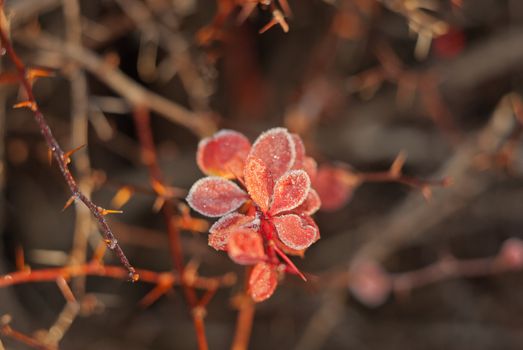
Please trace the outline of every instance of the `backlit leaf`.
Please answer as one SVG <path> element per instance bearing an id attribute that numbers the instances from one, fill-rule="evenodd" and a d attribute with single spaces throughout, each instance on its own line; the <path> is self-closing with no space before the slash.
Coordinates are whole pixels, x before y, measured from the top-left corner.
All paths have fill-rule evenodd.
<path id="1" fill-rule="evenodd" d="M 210 235 L 209 236 L 208 242 L 210 246 L 217 250 L 226 250 L 227 245 L 229 236 L 232 232 L 236 231 L 241 228 L 250 228 L 254 225 L 255 217 L 249 216 L 233 212 L 224 216 L 214 223 L 209 230 Z"/>
<path id="2" fill-rule="evenodd" d="M 291 134 L 292 139 L 293 138 L 295 149 L 295 160 L 292 169 L 303 169 L 304 162 L 306 154 L 305 147 L 301 138 L 298 134 Z"/>
<path id="3" fill-rule="evenodd" d="M 198 144 L 197 159 L 198 165 L 203 172 L 208 175 L 215 175 L 225 177 L 231 179 L 242 175 L 243 166 L 251 147 L 249 140 L 242 134 L 238 132 L 230 130 L 222 130 L 210 137 L 204 139 Z"/>
<path id="4" fill-rule="evenodd" d="M 251 273 L 249 279 L 249 286 L 248 291 L 250 295 L 255 302 L 261 302 L 269 298 L 274 292 L 277 286 L 278 282 L 278 274 L 275 267 L 263 262 L 259 262 L 261 263 L 256 264 Z"/>
<path id="5" fill-rule="evenodd" d="M 313 186 L 317 192 L 321 200 L 321 209 L 325 211 L 333 211 L 339 209 L 349 201 L 352 196 L 354 189 L 359 185 L 359 181 L 350 170 L 349 168 L 340 166 L 321 166 L 313 182 Z"/>
<path id="6" fill-rule="evenodd" d="M 317 162 L 311 157 L 305 157 L 304 161 L 303 162 L 303 170 L 305 170 L 309 176 L 311 180 L 311 182 L 313 182 L 317 175 L 318 169 Z"/>
<path id="7" fill-rule="evenodd" d="M 317 227 L 310 225 L 306 220 L 295 214 L 289 214 L 276 217 L 272 219 L 277 231 L 279 239 L 286 245 L 292 249 L 297 250 L 302 250 L 307 248 L 318 239 L 318 231 Z"/>
<path id="8" fill-rule="evenodd" d="M 204 215 L 211 217 L 219 217 L 238 209 L 248 198 L 247 194 L 233 182 L 219 177 L 205 177 L 193 184 L 186 199 L 191 208 Z"/>
<path id="9" fill-rule="evenodd" d="M 259 206 L 262 211 L 266 212 L 268 209 L 274 185 L 273 180 L 268 169 L 263 162 L 263 161 L 255 156 L 249 156 L 244 171 L 244 182 L 249 194 L 254 202 Z"/>
<path id="10" fill-rule="evenodd" d="M 263 245 L 263 240 L 257 231 L 246 229 L 241 229 L 230 233 L 227 245 L 227 250 L 230 258 L 237 263 L 243 265 L 253 265 L 265 259 L 265 253 Z"/>
<path id="11" fill-rule="evenodd" d="M 282 175 L 290 169 L 294 163 L 296 154 L 294 142 L 290 133 L 284 128 L 273 128 L 261 134 L 253 145 L 249 155 L 261 159 L 268 169 L 274 180 L 278 179 Z"/>
<path id="12" fill-rule="evenodd" d="M 310 189 L 310 180 L 306 172 L 302 170 L 291 170 L 279 178 L 274 187 L 272 204 L 271 203 L 269 212 L 273 215 L 296 208 L 304 202 Z"/>
<path id="13" fill-rule="evenodd" d="M 294 210 L 296 212 L 301 214 L 312 215 L 321 207 L 321 200 L 317 192 L 312 188 L 309 191 L 307 196 L 304 202 Z"/>

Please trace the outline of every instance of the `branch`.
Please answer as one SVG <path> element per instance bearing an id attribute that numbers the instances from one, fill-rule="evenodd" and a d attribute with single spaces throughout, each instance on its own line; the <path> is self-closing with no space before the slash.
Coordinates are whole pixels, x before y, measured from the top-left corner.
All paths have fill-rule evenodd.
<path id="1" fill-rule="evenodd" d="M 98 262 L 94 261 L 82 265 L 34 270 L 26 270 L 13 272 L 6 275 L 0 276 L 0 288 L 21 284 L 41 282 L 54 282 L 60 277 L 66 280 L 76 277 L 83 276 L 95 276 L 121 280 L 127 279 L 127 270 L 119 266 L 103 265 Z M 234 273 L 227 273 L 222 276 L 214 278 L 196 276 L 180 278 L 181 275 L 170 271 L 164 272 L 160 272 L 144 269 L 137 269 L 136 271 L 140 276 L 140 281 L 146 283 L 159 284 L 168 279 L 173 281 L 172 285 L 181 285 L 190 281 L 190 286 L 203 290 L 214 289 L 218 286 L 230 286 L 234 284 L 236 280 Z"/>
<path id="2" fill-rule="evenodd" d="M 149 110 L 145 107 L 140 106 L 135 109 L 134 114 L 135 126 L 142 149 L 142 159 L 144 163 L 148 168 L 151 181 L 153 188 L 165 188 L 162 172 L 158 164 L 157 154 L 150 125 L 150 117 Z M 167 229 L 169 238 L 169 243 L 174 266 L 181 275 L 184 275 L 186 268 L 184 264 L 182 247 L 179 232 L 175 224 L 174 215 L 175 209 L 171 200 L 164 200 L 161 209 Z M 205 326 L 203 321 L 204 309 L 200 304 L 197 296 L 193 288 L 182 280 L 182 288 L 186 299 L 191 309 L 191 314 L 196 332 L 199 349 L 207 349 L 208 347 L 205 331 Z"/>
<path id="3" fill-rule="evenodd" d="M 207 113 L 203 114 L 194 113 L 166 98 L 148 90 L 131 79 L 114 66 L 103 60 L 92 51 L 80 46 L 65 42 L 46 34 L 40 32 L 38 36 L 31 35 L 26 33 L 23 37 L 22 43 L 29 43 L 45 50 L 50 50 L 59 54 L 68 59 L 72 59 L 128 101 L 132 106 L 143 106 L 155 112 L 164 117 L 171 122 L 181 125 L 189 129 L 196 135 L 202 137 L 207 136 L 215 132 L 216 125 L 211 114 Z"/>
<path id="4" fill-rule="evenodd" d="M 31 83 L 28 77 L 28 71 L 23 63 L 14 50 L 7 34 L 5 23 L 0 24 L 0 38 L 2 45 L 8 56 L 15 65 L 20 83 L 27 96 L 27 101 L 26 105 L 32 110 L 35 119 L 46 142 L 48 147 L 52 153 L 67 184 L 72 194 L 72 198 L 77 199 L 84 203 L 98 222 L 102 234 L 109 249 L 113 250 L 119 259 L 123 266 L 127 269 L 130 281 L 136 281 L 139 277 L 127 258 L 109 226 L 103 214 L 103 209 L 92 202 L 84 193 L 80 191 L 79 187 L 70 171 L 68 166 L 69 160 L 68 154 L 63 151 L 54 136 L 44 116 L 39 108 L 33 93 Z M 3 1 L 0 1 L 0 15 L 4 16 Z"/>

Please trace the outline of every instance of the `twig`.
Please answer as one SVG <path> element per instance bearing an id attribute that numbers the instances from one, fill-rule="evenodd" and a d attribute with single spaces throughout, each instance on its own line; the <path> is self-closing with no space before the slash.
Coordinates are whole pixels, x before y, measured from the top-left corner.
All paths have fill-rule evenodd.
<path id="1" fill-rule="evenodd" d="M 142 149 L 142 158 L 144 163 L 148 168 L 152 184 L 156 183 L 163 187 L 165 187 L 162 173 L 157 160 L 157 155 L 150 125 L 150 117 L 149 110 L 145 107 L 140 106 L 135 108 L 134 114 L 135 126 Z M 165 200 L 161 209 L 166 225 L 169 237 L 169 243 L 174 266 L 181 276 L 185 276 L 186 269 L 183 259 L 183 254 L 179 231 L 174 223 L 174 215 L 175 209 L 171 200 Z M 185 282 L 185 278 L 182 278 L 182 288 L 186 299 L 189 305 L 196 333 L 199 349 L 208 349 L 207 339 L 205 333 L 205 326 L 203 320 L 204 313 L 203 308 L 199 307 L 198 298 L 193 288 Z"/>
<path id="2" fill-rule="evenodd" d="M 21 85 L 27 96 L 28 104 L 34 115 L 34 117 L 46 142 L 48 147 L 52 153 L 67 184 L 72 194 L 72 197 L 83 202 L 97 220 L 101 231 L 107 245 L 116 254 L 123 266 L 127 269 L 128 273 L 129 279 L 133 281 L 139 278 L 119 244 L 107 222 L 100 207 L 93 203 L 80 189 L 69 169 L 68 164 L 69 159 L 56 140 L 44 116 L 39 108 L 33 93 L 31 84 L 27 76 L 27 70 L 24 64 L 14 50 L 4 27 L 0 25 L 0 37 L 2 45 L 10 59 L 16 67 Z M 0 12 L 3 17 L 3 0 L 0 0 Z"/>
<path id="3" fill-rule="evenodd" d="M 46 345 L 42 343 L 38 340 L 30 336 L 18 331 L 14 329 L 9 325 L 11 318 L 9 315 L 3 315 L 0 320 L 0 334 L 1 334 L 35 349 L 48 350 L 55 350 L 56 348 Z"/>
<path id="4" fill-rule="evenodd" d="M 164 117 L 170 121 L 188 128 L 192 132 L 201 137 L 211 135 L 216 129 L 215 122 L 210 114 L 199 114 L 192 112 L 168 99 L 146 89 L 134 81 L 124 74 L 117 68 L 104 61 L 92 51 L 80 46 L 70 44 L 48 35 L 41 33 L 36 37 L 29 35 L 24 35 L 23 43 L 31 42 L 31 44 L 46 50 L 51 50 L 59 54 L 68 59 L 72 59 L 123 97 L 134 106 L 144 106 Z"/>
<path id="5" fill-rule="evenodd" d="M 76 146 L 88 144 L 88 91 L 86 75 L 75 63 L 71 63 L 68 71 L 71 88 L 71 97 L 72 101 L 71 106 L 71 143 Z M 73 246 L 70 256 L 70 265 L 84 264 L 86 260 L 87 241 L 91 231 L 91 217 L 89 211 L 80 203 L 75 203 L 76 218 L 75 223 Z M 78 0 L 62 0 L 66 29 L 66 41 L 80 46 L 82 38 L 80 8 Z M 87 149 L 83 148 L 76 153 L 74 166 L 78 174 L 78 186 L 89 199 L 93 189 L 93 185 L 90 178 L 91 172 L 90 162 Z M 85 288 L 85 279 L 79 278 L 72 283 L 79 299 Z"/>
<path id="6" fill-rule="evenodd" d="M 17 271 L 6 275 L 0 276 L 0 288 L 21 284 L 41 282 L 54 282 L 59 278 L 68 279 L 80 276 L 96 276 L 120 280 L 124 280 L 128 277 L 125 269 L 119 266 L 113 265 L 105 265 L 95 262 L 91 262 L 83 265 L 41 269 L 28 271 Z M 228 273 L 216 278 L 196 276 L 192 279 L 190 285 L 195 288 L 206 290 L 210 288 L 216 288 L 216 285 L 221 286 L 229 286 L 235 283 L 236 279 L 233 273 Z M 140 276 L 140 281 L 147 283 L 158 284 L 166 275 L 173 279 L 173 285 L 181 285 L 183 280 L 180 275 L 170 271 L 164 272 L 160 272 L 144 269 L 137 269 L 136 271 Z"/>
<path id="7" fill-rule="evenodd" d="M 237 297 L 238 311 L 235 333 L 231 350 L 243 350 L 248 349 L 249 341 L 252 330 L 253 323 L 255 312 L 255 305 L 251 297 L 247 295 L 248 282 L 251 269 L 246 267 L 245 276 L 244 291 Z"/>

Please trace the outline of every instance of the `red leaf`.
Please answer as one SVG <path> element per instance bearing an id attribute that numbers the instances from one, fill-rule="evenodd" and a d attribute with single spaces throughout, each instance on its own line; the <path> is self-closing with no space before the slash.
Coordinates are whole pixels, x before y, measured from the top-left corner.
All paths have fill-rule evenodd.
<path id="1" fill-rule="evenodd" d="M 323 166 L 319 169 L 313 184 L 313 186 L 316 190 L 322 202 L 321 209 L 325 211 L 333 211 L 338 209 L 344 205 L 350 199 L 355 188 L 359 185 L 359 181 L 348 168 L 343 167 Z"/>
<path id="2" fill-rule="evenodd" d="M 302 250 L 307 248 L 318 239 L 318 231 L 317 227 L 310 225 L 306 220 L 295 214 L 289 214 L 287 215 L 279 216 L 272 219 L 277 231 L 279 239 L 286 245 L 292 249 L 297 250 Z"/>
<path id="3" fill-rule="evenodd" d="M 295 160 L 295 146 L 291 134 L 284 128 L 273 128 L 261 134 L 253 145 L 249 156 L 254 156 L 262 160 L 268 169 L 274 180 L 276 180 L 287 171 L 290 170 Z"/>
<path id="4" fill-rule="evenodd" d="M 278 274 L 275 267 L 264 262 L 260 262 L 255 266 L 251 272 L 249 279 L 249 287 L 248 291 L 250 295 L 255 302 L 261 302 L 269 298 L 274 292 L 277 286 L 278 282 Z"/>
<path id="5" fill-rule="evenodd" d="M 241 228 L 252 228 L 252 226 L 255 226 L 254 217 L 241 214 L 234 212 L 224 216 L 214 223 L 209 230 L 210 234 L 208 240 L 208 244 L 212 247 L 217 250 L 226 250 L 227 245 L 230 233 L 235 231 Z"/>
<path id="6" fill-rule="evenodd" d="M 386 273 L 381 266 L 374 262 L 369 261 L 367 262 L 358 263 L 355 267 L 351 268 L 349 278 L 349 286 L 351 291 L 358 300 L 364 304 L 371 307 L 376 307 L 384 303 L 388 297 L 391 291 L 392 285 L 390 277 Z"/>
<path id="7" fill-rule="evenodd" d="M 233 182 L 219 177 L 205 177 L 193 184 L 186 199 L 191 208 L 204 215 L 211 217 L 220 217 L 237 209 L 248 199 L 248 195 Z"/>
<path id="8" fill-rule="evenodd" d="M 310 180 L 306 172 L 302 170 L 291 170 L 279 178 L 274 187 L 273 198 L 269 211 L 272 216 L 282 212 L 291 210 L 297 207 L 303 203 L 307 197 L 310 187 Z"/>
<path id="9" fill-rule="evenodd" d="M 264 162 L 255 156 L 249 156 L 244 171 L 244 182 L 249 194 L 254 202 L 260 207 L 262 211 L 267 212 L 272 194 L 274 184 L 270 173 Z"/>
<path id="10" fill-rule="evenodd" d="M 238 132 L 230 130 L 222 130 L 211 137 L 201 140 L 198 146 L 197 157 L 197 164 L 204 173 L 208 175 L 216 175 L 231 179 L 242 175 L 243 166 L 251 147 L 249 140 L 242 134 Z"/>
<path id="11" fill-rule="evenodd" d="M 237 263 L 243 265 L 252 265 L 257 263 L 264 259 L 265 259 L 265 254 L 262 237 L 256 231 L 247 229 L 241 229 L 230 234 L 227 246 L 227 250 L 230 258 Z"/>
<path id="12" fill-rule="evenodd" d="M 301 214 L 312 215 L 321 207 L 321 200 L 318 194 L 315 190 L 311 188 L 305 200 L 300 206 L 295 209 L 293 211 Z"/>
<path id="13" fill-rule="evenodd" d="M 298 134 L 291 134 L 292 137 L 294 142 L 295 150 L 295 161 L 293 167 L 292 165 L 292 169 L 303 169 L 304 162 L 306 153 L 305 147 L 301 138 Z"/>
<path id="14" fill-rule="evenodd" d="M 305 170 L 309 176 L 310 177 L 312 183 L 314 181 L 317 175 L 318 170 L 317 163 L 313 158 L 309 157 L 305 157 L 304 161 L 303 162 L 303 170 Z"/>

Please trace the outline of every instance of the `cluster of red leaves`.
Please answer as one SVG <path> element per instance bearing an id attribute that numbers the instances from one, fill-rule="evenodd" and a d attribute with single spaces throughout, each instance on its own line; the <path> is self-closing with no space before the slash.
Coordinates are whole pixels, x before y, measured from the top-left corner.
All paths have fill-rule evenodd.
<path id="1" fill-rule="evenodd" d="M 321 202 L 317 193 L 311 186 L 311 180 L 317 177 L 316 161 L 306 155 L 303 143 L 298 135 L 290 134 L 285 128 L 275 128 L 267 131 L 259 136 L 252 146 L 248 139 L 240 133 L 229 130 L 223 130 L 200 142 L 197 153 L 197 162 L 201 170 L 208 176 L 197 181 L 192 187 L 187 197 L 188 204 L 198 212 L 209 217 L 222 217 L 210 228 L 209 245 L 218 250 L 226 251 L 232 260 L 241 265 L 254 265 L 249 280 L 249 293 L 255 301 L 260 302 L 270 297 L 276 288 L 280 276 L 285 272 L 295 274 L 305 279 L 303 275 L 289 259 L 287 254 L 302 256 L 307 248 L 320 238 L 318 227 L 310 216 L 320 208 Z"/>

